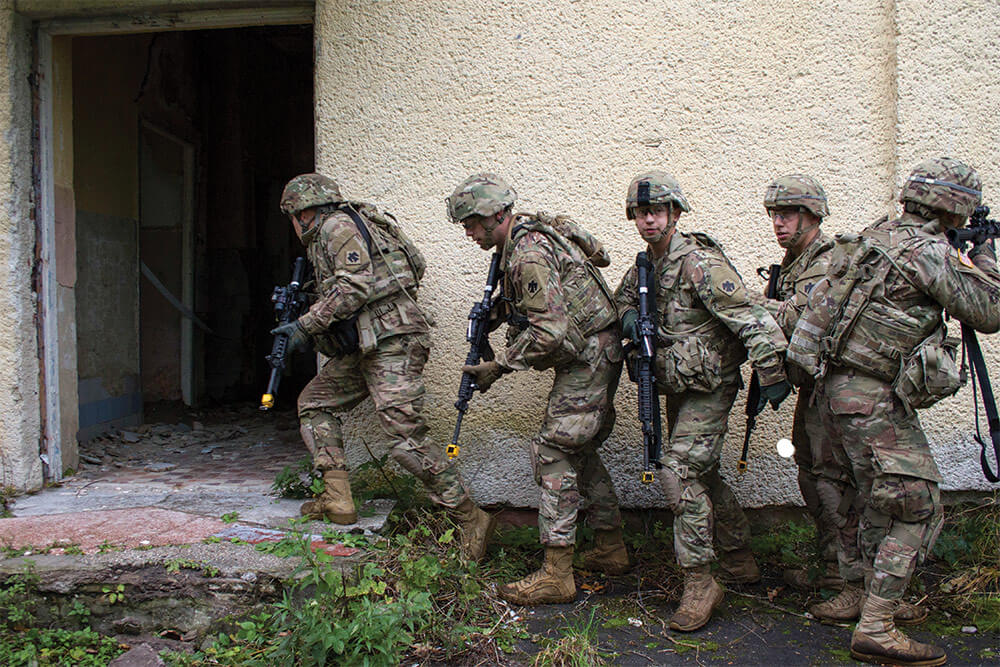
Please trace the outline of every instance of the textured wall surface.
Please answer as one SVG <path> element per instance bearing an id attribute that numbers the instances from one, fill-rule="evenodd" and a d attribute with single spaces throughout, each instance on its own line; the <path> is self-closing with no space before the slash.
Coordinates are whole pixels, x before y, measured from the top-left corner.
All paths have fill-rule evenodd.
<path id="1" fill-rule="evenodd" d="M 4 410 L 0 411 L 0 485 L 12 485 L 24 490 L 34 490 L 42 485 L 42 470 L 39 458 L 40 425 L 37 348 L 34 316 L 35 306 L 31 283 L 35 234 L 31 213 L 31 92 L 27 83 L 31 65 L 28 25 L 10 12 L 10 2 L 0 2 L 0 49 L 5 65 L 0 77 L 0 271 L 4 288 L 0 294 L 0 338 L 4 343 L 0 348 L 0 384 L 6 397 Z"/>
<path id="2" fill-rule="evenodd" d="M 1000 6 L 974 1 L 961 10 L 934 9 L 928 22 L 926 2 L 881 0 L 706 3 L 692 0 L 669 3 L 492 2 L 431 0 L 419 3 L 317 2 L 317 168 L 337 178 L 349 196 L 377 201 L 401 215 L 426 253 L 430 264 L 422 298 L 439 322 L 427 374 L 432 434 L 442 442 L 450 437 L 466 315 L 473 299 L 479 298 L 488 257 L 445 220 L 443 198 L 469 173 L 488 169 L 504 175 L 520 193 L 519 209 L 567 213 L 582 222 L 609 245 L 614 263 L 603 272 L 614 287 L 641 246 L 622 212 L 628 179 L 641 170 L 664 167 L 679 179 L 694 210 L 680 219 L 681 229 L 707 231 L 722 243 L 752 289 L 762 288 L 753 268 L 781 259 L 760 201 L 770 178 L 799 170 L 815 175 L 827 189 L 832 214 L 825 225 L 831 233 L 857 228 L 892 210 L 899 182 L 916 158 L 950 152 L 981 167 L 988 185 L 997 179 L 997 157 L 987 138 L 998 136 L 996 29 Z M 500 382 L 487 396 L 476 396 L 463 430 L 463 469 L 481 500 L 529 504 L 536 498 L 525 443 L 537 430 L 550 375 L 523 372 Z M 752 506 L 800 502 L 792 463 L 773 455 L 773 442 L 790 430 L 791 404 L 762 416 L 754 440 L 753 471 L 734 485 L 741 500 Z M 633 386 L 625 380 L 618 394 L 619 421 L 603 452 L 626 504 L 660 503 L 659 492 L 636 483 L 640 455 Z M 927 413 L 925 421 L 941 452 L 970 441 L 969 397 L 964 394 Z M 731 418 L 723 469 L 732 474 L 742 436 L 742 393 Z M 963 452 L 963 465 L 947 470 L 950 488 L 980 486 L 978 466 Z M 352 419 L 355 436 L 370 427 L 363 407 Z M 362 446 L 352 452 L 355 462 L 368 457 Z"/>

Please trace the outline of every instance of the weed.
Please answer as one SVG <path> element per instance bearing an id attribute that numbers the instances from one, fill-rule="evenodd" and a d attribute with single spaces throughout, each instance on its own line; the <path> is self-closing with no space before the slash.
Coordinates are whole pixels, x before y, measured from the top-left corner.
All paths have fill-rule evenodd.
<path id="1" fill-rule="evenodd" d="M 122 550 L 120 549 L 122 548 L 111 543 L 105 538 L 98 546 L 98 553 L 105 553 Z"/>
<path id="2" fill-rule="evenodd" d="M 325 541 L 330 544 L 341 544 L 346 547 L 362 548 L 363 549 L 367 548 L 378 547 L 370 543 L 368 539 L 363 534 L 349 533 L 345 533 L 331 529 L 323 531 L 322 536 Z"/>
<path id="3" fill-rule="evenodd" d="M 317 479 L 322 485 L 322 480 L 314 470 L 310 459 L 306 458 L 293 465 L 287 465 L 277 474 L 271 488 L 279 497 L 298 499 L 308 498 L 319 494 L 311 488 Z"/>
<path id="4" fill-rule="evenodd" d="M 395 665 L 409 658 L 416 662 L 453 662 L 489 644 L 489 656 L 498 648 L 512 647 L 523 629 L 512 621 L 497 617 L 493 609 L 500 608 L 492 592 L 482 588 L 483 571 L 460 556 L 454 529 L 442 514 L 416 510 L 399 517 L 394 535 L 379 550 L 366 550 L 367 559 L 354 565 L 352 574 L 334 565 L 342 561 L 310 548 L 311 536 L 296 529 L 282 542 L 257 545 L 265 550 L 287 552 L 301 559 L 295 578 L 281 600 L 261 613 L 237 620 L 235 632 L 219 635 L 212 644 L 191 655 L 171 654 L 168 659 L 172 664 L 192 667 L 211 664 L 243 665 L 288 663 L 298 665 L 348 664 Z"/>
<path id="5" fill-rule="evenodd" d="M 931 576 L 937 574 L 940 578 L 937 588 L 931 595 L 936 607 L 964 619 L 964 624 L 977 625 L 980 631 L 993 632 L 1000 630 L 1000 495 L 995 494 L 976 504 L 958 505 L 947 509 L 944 526 L 932 550 L 932 554 L 936 561 Z"/>
<path id="6" fill-rule="evenodd" d="M 605 659 L 606 655 L 601 652 L 598 644 L 595 623 L 595 617 L 596 609 L 592 608 L 589 618 L 584 622 L 568 626 L 560 631 L 561 637 L 557 640 L 546 640 L 543 650 L 536 655 L 532 663 L 533 667 L 594 667 L 607 664 Z"/>
<path id="7" fill-rule="evenodd" d="M 764 534 L 754 535 L 751 539 L 751 548 L 756 556 L 765 560 L 769 560 L 782 567 L 788 567 L 801 566 L 816 560 L 816 534 L 814 525 L 810 523 L 802 523 L 791 521 Z"/>
<path id="8" fill-rule="evenodd" d="M 403 511 L 418 507 L 427 507 L 429 502 L 423 486 L 413 475 L 401 475 L 389 462 L 388 453 L 378 458 L 372 458 L 358 466 L 351 476 L 352 494 L 359 505 L 372 498 L 391 498 L 396 500 L 398 510 Z"/>
<path id="9" fill-rule="evenodd" d="M 35 613 L 39 599 L 36 593 L 38 579 L 33 570 L 33 563 L 28 560 L 23 574 L 9 578 L 0 589 L 0 664 L 11 665 L 35 665 L 39 666 L 60 665 L 88 667 L 99 667 L 105 665 L 125 650 L 114 639 L 100 635 L 88 627 L 78 630 L 58 628 L 37 627 Z M 68 613 L 83 624 L 89 620 L 90 610 L 77 600 Z"/>
<path id="10" fill-rule="evenodd" d="M 118 584 L 113 588 L 106 586 L 101 589 L 105 595 L 108 602 L 113 605 L 124 601 L 125 597 L 123 584 Z"/>
<path id="11" fill-rule="evenodd" d="M 229 524 L 235 523 L 239 518 L 239 513 L 234 511 L 235 512 L 229 512 L 222 515 L 221 519 L 224 523 Z"/>
<path id="12" fill-rule="evenodd" d="M 173 559 L 166 562 L 166 568 L 167 572 L 174 573 L 179 572 L 182 568 L 187 569 L 201 571 L 204 576 L 209 577 L 217 577 L 220 573 L 219 569 L 206 563 L 187 559 Z"/>

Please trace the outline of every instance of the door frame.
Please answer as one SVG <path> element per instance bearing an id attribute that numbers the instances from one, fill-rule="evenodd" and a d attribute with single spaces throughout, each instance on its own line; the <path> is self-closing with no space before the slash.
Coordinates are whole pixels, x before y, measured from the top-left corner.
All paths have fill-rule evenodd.
<path id="1" fill-rule="evenodd" d="M 35 52 L 34 73 L 38 84 L 34 121 L 36 125 L 35 165 L 36 227 L 36 264 L 39 328 L 41 437 L 39 454 L 44 464 L 44 478 L 47 483 L 62 480 L 64 443 L 75 440 L 77 433 L 62 433 L 60 360 L 70 352 L 75 359 L 76 340 L 60 339 L 59 332 L 66 319 L 75 320 L 75 313 L 62 313 L 59 308 L 56 270 L 54 109 L 52 37 L 67 35 L 91 36 L 218 28 L 238 28 L 260 26 L 314 24 L 315 5 L 312 0 L 281 7 L 253 7 L 252 1 L 242 8 L 151 13 L 138 11 L 117 16 L 48 19 L 35 23 Z M 182 329 L 182 351 L 186 332 L 188 354 L 193 354 L 193 334 L 190 330 L 190 321 L 184 318 L 187 329 Z M 193 301 L 193 282 L 184 285 L 184 302 Z M 193 377 L 187 377 L 187 397 L 194 399 Z M 185 261 L 185 277 L 193 262 L 193 253 Z M 185 384 L 182 374 L 182 392 Z"/>

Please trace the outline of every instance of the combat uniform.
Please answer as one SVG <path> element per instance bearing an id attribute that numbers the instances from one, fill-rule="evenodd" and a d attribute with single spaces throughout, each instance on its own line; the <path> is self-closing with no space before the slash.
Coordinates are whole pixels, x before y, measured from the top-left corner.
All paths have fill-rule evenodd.
<path id="1" fill-rule="evenodd" d="M 656 257 L 649 253 L 657 280 L 656 299 L 658 310 L 656 377 L 659 390 L 666 395 L 669 443 L 661 457 L 662 473 L 660 478 L 668 504 L 674 513 L 674 540 L 678 561 L 683 568 L 693 568 L 716 561 L 713 539 L 723 554 L 749 549 L 749 525 L 732 491 L 719 475 L 719 463 L 729 415 L 741 384 L 740 365 L 749 357 L 765 386 L 785 380 L 782 357 L 786 342 L 773 318 L 762 307 L 750 304 L 741 278 L 716 242 L 704 234 L 673 233 L 666 254 Z M 634 265 L 625 275 L 615 294 L 620 312 L 638 308 L 637 271 Z"/>
<path id="2" fill-rule="evenodd" d="M 866 596 L 851 645 L 852 656 L 870 662 L 890 661 L 902 665 L 940 665 L 947 659 L 942 649 L 910 639 L 895 627 L 893 614 L 917 565 L 932 547 L 943 521 L 939 485 L 942 480 L 915 410 L 959 389 L 954 347 L 949 347 L 942 311 L 984 333 L 1000 330 L 1000 277 L 991 245 L 976 247 L 974 260 L 950 247 L 945 238 L 943 220 L 967 217 L 981 199 L 979 175 L 951 157 L 922 162 L 909 177 L 900 196 L 907 212 L 895 220 L 883 219 L 856 236 L 839 236 L 827 277 L 814 289 L 792 337 L 788 358 L 818 376 L 818 404 L 829 435 L 842 444 L 849 458 L 857 494 L 854 510 L 860 514 L 859 542 L 865 570 Z"/>
<path id="3" fill-rule="evenodd" d="M 372 239 L 371 251 L 357 224 L 341 207 L 321 207 L 317 213 L 318 221 L 302 237 L 315 272 L 318 299 L 298 321 L 305 332 L 312 336 L 319 350 L 330 358 L 298 397 L 298 410 L 303 438 L 312 453 L 317 470 L 346 469 L 339 413 L 350 410 L 370 394 L 383 430 L 393 439 L 392 457 L 405 469 L 426 484 L 434 503 L 456 509 L 469 495 L 455 468 L 449 464 L 440 447 L 427 437 L 428 428 L 422 413 L 425 391 L 422 374 L 430 348 L 428 317 L 416 303 L 417 279 L 399 241 L 369 219 L 380 214 L 374 206 L 360 204 L 355 207 Z M 356 328 L 359 340 L 357 350 L 345 350 L 341 343 L 345 326 Z"/>
<path id="4" fill-rule="evenodd" d="M 816 523 L 822 561 L 831 564 L 824 573 L 839 570 L 843 580 L 855 582 L 862 580 L 863 574 L 856 545 L 857 533 L 856 516 L 852 522 L 840 510 L 845 492 L 853 496 L 853 489 L 849 489 L 849 462 L 839 443 L 834 443 L 826 431 L 818 408 L 812 401 L 815 385 L 812 377 L 793 366 L 788 369 L 789 379 L 800 388 L 794 414 L 792 436 L 798 473 L 798 485 L 809 512 Z M 798 256 L 787 251 L 781 264 L 777 288 L 777 300 L 767 300 L 764 304 L 789 340 L 796 324 L 807 304 L 810 291 L 826 274 L 831 250 L 835 245 L 832 240 L 820 232 Z M 846 531 L 843 541 L 848 548 L 839 549 L 841 531 Z M 842 562 L 838 565 L 838 553 Z"/>
<path id="5" fill-rule="evenodd" d="M 582 499 L 587 503 L 587 524 L 597 531 L 620 529 L 621 517 L 613 483 L 596 450 L 612 431 L 615 419 L 614 400 L 622 367 L 621 333 L 611 294 L 600 274 L 577 244 L 556 230 L 556 219 L 544 214 L 517 214 L 511 223 L 502 256 L 503 290 L 511 309 L 506 349 L 497 352 L 496 361 L 504 371 L 553 368 L 555 375 L 540 433 L 531 441 L 534 476 L 542 491 L 539 503 L 539 539 L 545 546 L 569 546 L 575 544 L 577 509 Z"/>

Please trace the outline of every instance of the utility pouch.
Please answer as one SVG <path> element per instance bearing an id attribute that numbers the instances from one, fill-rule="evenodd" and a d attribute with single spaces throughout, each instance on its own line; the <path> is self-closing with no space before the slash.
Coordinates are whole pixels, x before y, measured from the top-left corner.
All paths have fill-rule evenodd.
<path id="1" fill-rule="evenodd" d="M 355 316 L 345 320 L 339 321 L 332 325 L 326 333 L 315 336 L 317 350 L 328 357 L 342 357 L 355 353 L 359 348 L 359 340 L 357 323 L 359 318 Z"/>
<path id="2" fill-rule="evenodd" d="M 674 342 L 656 357 L 656 376 L 666 393 L 680 394 L 686 391 L 713 392 L 721 386 L 723 380 L 722 373 L 721 355 L 715 350 L 708 347 L 699 338 L 691 336 Z"/>
<path id="3" fill-rule="evenodd" d="M 961 342 L 956 338 L 945 337 L 945 328 L 940 327 L 903 359 L 901 368 L 893 383 L 893 390 L 909 412 L 931 406 L 940 400 L 956 393 L 964 383 L 956 360 L 958 347 Z"/>

